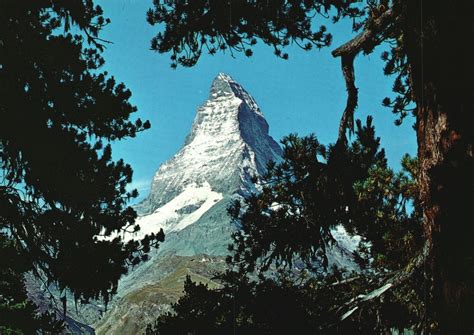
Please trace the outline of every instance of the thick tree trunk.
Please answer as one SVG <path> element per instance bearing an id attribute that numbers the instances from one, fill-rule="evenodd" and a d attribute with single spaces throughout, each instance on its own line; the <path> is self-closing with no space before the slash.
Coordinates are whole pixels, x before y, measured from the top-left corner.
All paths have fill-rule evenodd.
<path id="1" fill-rule="evenodd" d="M 408 59 L 411 66 L 414 96 L 418 106 L 416 128 L 418 144 L 418 153 L 421 169 L 419 179 L 421 201 L 424 206 L 424 231 L 429 243 L 429 254 L 425 266 L 427 280 L 426 295 L 426 325 L 431 333 L 450 334 L 472 334 L 474 330 L 474 296 L 473 292 L 474 272 L 474 214 L 473 106 L 473 67 L 472 52 L 468 51 L 472 45 L 473 20 L 472 1 L 463 0 L 446 2 L 437 1 L 405 0 L 404 30 Z"/>

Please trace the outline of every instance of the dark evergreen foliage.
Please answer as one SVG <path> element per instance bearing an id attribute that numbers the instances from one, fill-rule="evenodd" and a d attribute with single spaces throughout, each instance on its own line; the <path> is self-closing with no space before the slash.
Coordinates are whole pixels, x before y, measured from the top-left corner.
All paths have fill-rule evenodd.
<path id="1" fill-rule="evenodd" d="M 419 206 L 415 206 L 415 212 L 411 214 L 407 213 L 406 203 L 414 200 L 415 194 L 413 176 L 408 174 L 414 173 L 413 161 L 408 157 L 404 158 L 404 171 L 397 174 L 387 167 L 384 151 L 379 149 L 380 139 L 376 137 L 370 116 L 365 126 L 357 122 L 356 138 L 349 148 L 340 143 L 326 147 L 320 144 L 314 136 L 302 138 L 292 135 L 283 140 L 284 150 L 283 163 L 269 165 L 267 174 L 261 178 L 262 192 L 246 199 L 243 207 L 238 202 L 230 210 L 232 216 L 241 229 L 235 233 L 235 261 L 248 271 L 254 271 L 257 260 L 265 271 L 273 261 L 279 268 L 282 264 L 291 265 L 295 255 L 308 265 L 319 259 L 322 266 L 327 266 L 326 247 L 335 242 L 331 235 L 330 229 L 342 224 L 349 232 L 363 236 L 372 244 L 371 249 L 382 257 L 383 253 L 400 249 L 404 251 L 404 262 L 400 264 L 397 257 L 391 268 L 403 266 L 420 244 Z M 405 253 L 406 249 L 388 245 L 397 243 L 398 238 L 405 238 L 414 247 L 410 254 Z M 407 226 L 412 233 L 409 237 L 403 235 Z M 384 235 L 385 244 L 378 240 Z M 401 231 L 397 233 L 395 227 L 401 227 Z M 384 267 L 389 264 L 381 261 Z"/>
<path id="2" fill-rule="evenodd" d="M 0 2 L 0 116 L 0 230 L 2 234 L 2 261 L 9 254 L 19 255 L 15 259 L 26 266 L 2 268 L 2 278 L 10 272 L 19 279 L 18 287 L 3 286 L 2 298 L 14 293 L 13 304 L 2 305 L 13 312 L 18 304 L 23 304 L 24 315 L 32 315 L 32 305 L 26 302 L 20 279 L 23 271 L 32 271 L 46 278 L 48 282 L 57 284 L 61 290 L 70 290 L 76 299 L 104 298 L 106 302 L 116 289 L 118 279 L 127 271 L 127 267 L 145 259 L 147 252 L 163 238 L 162 233 L 150 236 L 140 242 L 122 242 L 120 232 L 137 229 L 134 223 L 137 213 L 126 204 L 130 199 L 137 196 L 137 191 L 128 192 L 125 187 L 132 181 L 132 168 L 122 160 L 113 161 L 111 147 L 113 141 L 135 136 L 150 126 L 149 122 L 129 119 L 137 109 L 129 103 L 130 90 L 100 69 L 104 62 L 100 54 L 104 43 L 99 37 L 100 30 L 109 21 L 102 16 L 102 9 L 90 0 L 78 1 L 9 1 Z M 26 323 L 11 319 L 11 324 Z"/>
<path id="3" fill-rule="evenodd" d="M 288 55 L 283 49 L 291 43 L 295 43 L 305 50 L 310 50 L 314 47 L 319 48 L 329 45 L 332 37 L 322 24 L 316 32 L 313 28 L 313 16 L 331 16 L 334 22 L 343 17 L 359 18 L 364 11 L 353 5 L 353 1 L 288 1 L 284 0 L 266 1 L 237 0 L 227 1 L 200 0 L 196 1 L 157 1 L 147 14 L 147 21 L 153 25 L 162 23 L 166 24 L 165 30 L 157 34 L 151 41 L 151 49 L 160 52 L 171 52 L 171 66 L 175 67 L 179 64 L 185 66 L 194 66 L 204 51 L 212 55 L 219 51 L 242 52 L 249 57 L 253 54 L 252 47 L 260 40 L 273 47 L 276 56 L 284 59 L 288 59 Z"/>
<path id="4" fill-rule="evenodd" d="M 233 255 L 228 258 L 229 270 L 217 276 L 223 285 L 221 289 L 211 290 L 204 285 L 187 281 L 184 295 L 173 308 L 175 313 L 160 317 L 155 325 L 149 327 L 148 334 L 221 334 L 234 332 L 238 334 L 287 334 L 295 331 L 301 334 L 378 334 L 393 328 L 416 328 L 422 311 L 420 297 L 423 292 L 420 278 L 412 281 L 410 285 L 387 294 L 374 305 L 360 306 L 357 315 L 340 322 L 341 308 L 353 297 L 377 288 L 388 274 L 406 266 L 419 251 L 422 245 L 420 236 L 421 222 L 418 204 L 414 200 L 414 168 L 416 161 L 405 156 L 402 171 L 397 174 L 387 167 L 385 156 L 369 116 L 365 126 L 358 120 L 355 140 L 348 147 L 342 144 L 323 146 L 312 136 L 300 138 L 293 134 L 283 139 L 284 153 L 282 162 L 269 164 L 267 173 L 259 181 L 262 191 L 245 199 L 243 204 L 237 202 L 228 211 L 241 229 L 234 234 Z M 320 265 L 327 265 L 327 246 L 337 243 L 331 235 L 331 229 L 341 224 L 349 231 L 362 237 L 360 248 L 352 256 L 363 267 L 358 273 L 335 267 L 323 269 Z"/>
<path id="5" fill-rule="evenodd" d="M 51 313 L 37 314 L 37 307 L 28 299 L 23 276 L 25 272 L 29 270 L 31 265 L 26 262 L 25 258 L 20 255 L 14 246 L 12 241 L 3 234 L 0 234 L 0 330 L 0 334 L 8 335 L 15 334 L 34 334 L 38 332 L 54 334 L 59 332 L 63 329 L 61 321 L 57 321 Z"/>

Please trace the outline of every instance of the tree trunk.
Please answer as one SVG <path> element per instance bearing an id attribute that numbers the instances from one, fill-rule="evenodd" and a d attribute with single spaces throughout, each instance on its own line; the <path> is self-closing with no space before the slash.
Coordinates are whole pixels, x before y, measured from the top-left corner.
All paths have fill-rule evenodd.
<path id="1" fill-rule="evenodd" d="M 446 2 L 438 1 L 406 0 L 404 6 L 404 40 L 411 70 L 414 95 L 417 104 L 416 127 L 420 165 L 421 170 L 419 175 L 420 197 L 424 207 L 424 230 L 430 246 L 425 268 L 427 281 L 426 294 L 426 326 L 431 333 L 449 334 L 472 334 L 474 329 L 474 296 L 473 292 L 474 272 L 474 213 L 473 107 L 473 71 L 472 52 L 468 51 L 472 45 L 473 20 L 472 1 L 463 0 Z"/>

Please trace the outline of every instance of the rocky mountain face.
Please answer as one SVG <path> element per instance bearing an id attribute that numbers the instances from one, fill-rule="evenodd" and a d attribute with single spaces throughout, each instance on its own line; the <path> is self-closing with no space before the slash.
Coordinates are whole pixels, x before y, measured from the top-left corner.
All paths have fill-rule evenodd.
<path id="1" fill-rule="evenodd" d="M 233 200 L 257 191 L 251 180 L 253 176 L 263 173 L 269 160 L 279 161 L 283 150 L 268 134 L 269 127 L 257 103 L 244 89 L 228 75 L 220 73 L 213 81 L 208 99 L 199 107 L 190 132 L 178 153 L 159 168 L 153 179 L 149 196 L 135 207 L 139 215 L 137 223 L 141 226 L 140 232 L 125 238 L 139 238 L 150 232 L 156 232 L 163 228 L 167 239 L 149 261 L 132 270 L 120 283 L 119 292 L 110 309 L 94 327 L 99 334 L 113 334 L 140 333 L 148 323 L 153 322 L 159 313 L 169 310 L 170 303 L 175 302 L 181 293 L 185 276 L 190 275 L 195 280 L 215 286 L 211 279 L 211 272 L 225 268 L 224 260 L 232 232 L 236 229 L 227 214 L 227 208 Z"/>
<path id="2" fill-rule="evenodd" d="M 179 254 L 191 255 L 201 253 L 216 255 L 226 254 L 226 243 L 222 244 L 222 231 L 228 223 L 226 208 L 230 200 L 238 196 L 245 196 L 256 189 L 250 178 L 265 171 L 268 160 L 279 160 L 282 152 L 280 147 L 268 134 L 268 125 L 260 109 L 255 101 L 242 87 L 226 74 L 220 73 L 213 81 L 208 99 L 198 110 L 190 132 L 185 141 L 184 145 L 175 156 L 159 167 L 153 179 L 149 196 L 135 208 L 140 216 L 138 222 L 141 227 L 141 232 L 138 236 L 163 228 L 168 237 L 179 235 L 179 241 L 174 249 Z M 167 242 L 167 248 L 172 246 Z"/>
<path id="3" fill-rule="evenodd" d="M 128 235 L 125 239 L 137 239 L 148 233 L 164 229 L 166 240 L 148 261 L 131 270 L 129 274 L 120 281 L 118 293 L 104 317 L 94 323 L 96 334 L 139 334 L 162 313 L 170 311 L 170 307 L 181 295 L 185 278 L 189 274 L 194 281 L 206 283 L 212 288 L 220 285 L 212 280 L 214 272 L 225 269 L 225 259 L 232 232 L 236 230 L 226 211 L 231 202 L 257 190 L 251 180 L 253 176 L 264 173 L 269 160 L 280 161 L 282 153 L 281 147 L 268 135 L 268 125 L 254 99 L 228 75 L 220 73 L 213 81 L 208 99 L 199 107 L 191 130 L 179 152 L 159 168 L 153 179 L 149 196 L 135 207 L 139 214 L 137 221 L 141 228 L 139 233 Z M 332 232 L 339 244 L 328 247 L 329 263 L 351 268 L 351 252 L 359 242 L 357 238 L 349 237 L 342 227 L 336 227 Z"/>
<path id="4" fill-rule="evenodd" d="M 225 195 L 237 193 L 244 195 L 253 188 L 249 178 L 253 175 L 264 171 L 267 162 L 272 159 L 279 159 L 281 152 L 279 145 L 268 135 L 268 125 L 255 101 L 242 87 L 226 74 L 221 73 L 213 80 L 208 100 L 198 110 L 190 132 L 182 148 L 175 156 L 160 167 L 153 178 L 150 195 L 136 208 L 140 215 L 149 215 L 184 191 L 191 185 L 197 185 L 201 187 L 207 184 L 215 192 Z"/>

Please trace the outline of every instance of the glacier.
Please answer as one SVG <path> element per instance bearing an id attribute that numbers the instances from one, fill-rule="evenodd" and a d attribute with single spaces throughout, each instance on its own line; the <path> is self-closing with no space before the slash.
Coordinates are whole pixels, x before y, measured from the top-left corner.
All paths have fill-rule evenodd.
<path id="1" fill-rule="evenodd" d="M 126 235 L 124 240 L 127 241 L 131 239 L 142 239 L 145 235 L 158 232 L 162 229 L 166 233 L 176 232 L 181 230 L 194 223 L 217 202 L 223 198 L 222 194 L 213 191 L 209 183 L 205 182 L 200 186 L 194 183 L 187 185 L 181 193 L 164 205 L 158 208 L 151 214 L 137 217 L 136 224 L 140 225 L 140 231 L 136 233 Z"/>

